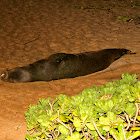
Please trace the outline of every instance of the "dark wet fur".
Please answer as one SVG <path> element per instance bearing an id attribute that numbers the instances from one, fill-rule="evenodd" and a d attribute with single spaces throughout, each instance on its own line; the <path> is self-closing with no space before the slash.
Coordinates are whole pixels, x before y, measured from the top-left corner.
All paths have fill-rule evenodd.
<path id="1" fill-rule="evenodd" d="M 99 71 L 100 71 L 106 68 L 113 62 L 118 59 L 125 54 L 134 54 L 136 53 L 131 53 L 131 51 L 126 49 L 106 49 L 104 50 L 81 53 L 77 54 L 73 54 L 59 53 L 51 55 L 49 58 L 40 60 L 26 66 L 20 67 L 15 68 L 10 70 L 6 70 L 2 72 L 1 77 L 2 80 L 8 82 L 24 82 L 43 81 L 48 81 L 61 79 L 68 78 L 72 78 L 89 74 Z"/>

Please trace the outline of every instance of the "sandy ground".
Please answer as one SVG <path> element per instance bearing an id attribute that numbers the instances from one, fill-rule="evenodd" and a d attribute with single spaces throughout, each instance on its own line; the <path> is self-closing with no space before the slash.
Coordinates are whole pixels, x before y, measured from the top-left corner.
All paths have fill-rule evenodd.
<path id="1" fill-rule="evenodd" d="M 113 63 L 106 69 L 100 72 L 81 77 L 70 79 L 66 79 L 48 82 L 16 83 L 7 83 L 0 80 L 0 128 L 1 132 L 0 137 L 1 140 L 24 140 L 25 134 L 27 134 L 24 112 L 30 104 L 36 104 L 40 98 L 55 97 L 60 94 L 64 94 L 71 96 L 80 93 L 85 88 L 96 86 L 100 86 L 108 82 L 120 79 L 122 73 L 130 72 L 131 74 L 136 73 L 140 77 L 140 6 L 138 6 L 140 1 L 136 0 L 131 1 L 127 0 L 116 0 L 115 2 L 108 0 L 100 0 L 88 1 L 86 0 L 81 2 L 78 0 L 41 0 L 43 1 L 35 0 L 1 0 L 0 3 L 0 71 L 18 66 L 22 66 L 47 57 L 52 54 L 60 52 L 71 53 L 77 53 L 87 51 L 94 51 L 109 48 L 127 48 L 138 54 L 134 55 L 126 55 Z M 126 16 L 131 19 L 127 22 L 117 19 L 118 16 Z M 83 6 L 88 9 L 79 8 Z"/>

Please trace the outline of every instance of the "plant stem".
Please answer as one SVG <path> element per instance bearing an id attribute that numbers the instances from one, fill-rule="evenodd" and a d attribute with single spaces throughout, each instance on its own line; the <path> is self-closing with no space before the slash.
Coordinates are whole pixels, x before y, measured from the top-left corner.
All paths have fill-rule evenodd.
<path id="1" fill-rule="evenodd" d="M 58 117 L 57 121 L 65 127 L 70 131 L 70 135 L 72 135 L 73 134 L 72 129 L 73 128 L 69 127 L 59 119 L 59 117 L 60 111 L 58 109 L 57 114 L 58 112 Z"/>
<path id="2" fill-rule="evenodd" d="M 139 108 L 137 103 L 135 103 L 136 109 L 136 114 L 134 119 L 133 126 L 135 125 L 136 120 L 138 116 Z"/>
<path id="3" fill-rule="evenodd" d="M 127 114 L 125 114 L 126 119 L 128 123 L 127 128 L 124 130 L 128 130 L 130 126 L 130 123 L 129 118 Z"/>
<path id="4" fill-rule="evenodd" d="M 86 135 L 83 129 L 84 129 L 85 125 L 85 123 L 81 129 L 84 136 L 85 136 L 86 140 L 88 140 L 88 135 Z"/>
<path id="5" fill-rule="evenodd" d="M 101 134 L 98 129 L 94 121 L 92 121 L 93 125 L 97 132 L 100 137 L 104 140 L 106 140 Z"/>

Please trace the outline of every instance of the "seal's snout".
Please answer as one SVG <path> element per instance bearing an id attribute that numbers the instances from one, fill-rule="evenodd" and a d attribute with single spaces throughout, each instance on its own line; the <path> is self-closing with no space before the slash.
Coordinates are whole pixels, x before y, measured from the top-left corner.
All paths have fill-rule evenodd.
<path id="1" fill-rule="evenodd" d="M 7 81 L 9 72 L 7 71 L 9 70 L 6 70 L 2 72 L 1 75 L 1 80 L 6 81 Z"/>

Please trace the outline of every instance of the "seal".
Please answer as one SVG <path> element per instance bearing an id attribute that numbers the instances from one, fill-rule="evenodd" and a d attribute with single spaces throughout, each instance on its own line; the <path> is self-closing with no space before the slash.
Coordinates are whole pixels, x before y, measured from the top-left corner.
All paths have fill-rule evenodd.
<path id="1" fill-rule="evenodd" d="M 31 64 L 21 67 L 17 67 L 12 69 L 8 69 L 2 72 L 1 76 L 1 80 L 8 82 L 17 83 L 29 82 L 38 81 L 48 81 L 61 79 L 68 78 L 72 78 L 89 74 L 99 71 L 100 71 L 106 68 L 113 62 L 118 59 L 125 54 L 135 54 L 130 51 L 131 50 L 123 49 L 105 49 L 103 50 L 87 52 L 76 54 L 56 53 L 45 59 L 40 60 Z"/>

